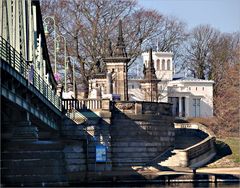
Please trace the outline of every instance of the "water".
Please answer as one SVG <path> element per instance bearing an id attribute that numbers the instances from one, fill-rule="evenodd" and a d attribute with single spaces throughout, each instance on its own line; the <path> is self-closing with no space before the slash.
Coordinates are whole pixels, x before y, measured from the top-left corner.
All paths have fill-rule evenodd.
<path id="1" fill-rule="evenodd" d="M 195 183 L 172 183 L 168 184 L 158 183 L 125 183 L 113 184 L 109 183 L 103 184 L 104 183 L 100 184 L 76 185 L 79 187 L 97 187 L 101 188 L 108 187 L 112 187 L 133 188 L 143 187 L 148 188 L 208 188 L 240 188 L 240 186 L 239 182 L 221 182 L 214 184 L 216 183 L 202 182 L 197 182 Z"/>

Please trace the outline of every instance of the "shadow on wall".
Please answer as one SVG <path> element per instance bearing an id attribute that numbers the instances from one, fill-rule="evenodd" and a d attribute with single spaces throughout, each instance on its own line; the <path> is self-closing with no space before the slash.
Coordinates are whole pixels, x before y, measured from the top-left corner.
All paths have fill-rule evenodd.
<path id="1" fill-rule="evenodd" d="M 134 110 L 130 109 L 124 112 L 120 111 L 113 103 L 109 111 L 93 111 L 85 109 L 77 111 L 88 119 L 84 124 L 84 130 L 88 140 L 85 149 L 86 159 L 86 163 L 88 174 L 86 181 L 90 182 L 100 180 L 104 177 L 100 174 L 112 171 L 113 172 L 119 172 L 126 171 L 139 179 L 146 179 L 144 175 L 140 175 L 134 166 L 143 166 L 161 153 L 166 149 L 173 145 L 174 139 L 173 120 L 172 116 L 159 112 L 158 113 L 136 114 Z M 100 146 L 98 145 L 106 146 L 106 154 L 107 158 L 106 161 L 100 162 L 96 162 L 96 146 Z M 68 173 L 78 173 L 77 169 Z M 71 182 L 74 182 L 80 181 L 77 178 Z M 135 103 L 131 103 L 131 107 L 134 107 Z M 110 176 L 111 181 L 113 181 L 113 176 Z M 95 175 L 88 175 L 92 173 Z"/>
<path id="2" fill-rule="evenodd" d="M 164 182 L 160 185 L 166 185 L 177 179 L 184 179 L 186 171 L 182 170 L 177 170 L 172 168 L 159 166 L 154 166 L 155 172 L 151 171 L 151 172 L 144 166 L 145 162 L 152 159 L 162 151 L 167 141 L 166 137 L 167 133 L 165 129 L 167 125 L 164 121 L 164 118 L 157 121 L 156 117 L 152 114 L 146 114 L 138 115 L 128 112 L 124 112 L 112 106 L 110 110 L 112 113 L 112 121 L 109 121 L 109 115 L 104 114 L 105 112 L 96 112 L 89 110 L 83 110 L 79 111 L 89 120 L 84 125 L 84 129 L 88 138 L 88 144 L 84 151 L 88 151 L 86 158 L 87 171 L 84 171 L 85 177 L 84 179 L 78 178 L 70 180 L 68 185 L 75 186 L 89 186 L 102 185 L 98 182 L 105 182 L 103 186 L 109 185 L 114 186 L 127 179 L 133 182 L 139 181 L 150 182 L 153 180 L 157 182 Z M 107 145 L 107 158 L 106 162 L 96 162 L 96 145 Z M 211 179 L 212 176 L 220 178 L 224 177 L 224 175 L 207 174 L 199 173 L 194 174 L 187 172 L 189 174 L 188 178 L 195 180 L 203 179 L 207 180 Z M 156 173 L 161 171 L 176 172 L 179 174 L 171 175 L 160 175 Z M 189 187 L 198 187 L 204 185 L 198 182 L 193 184 Z M 139 184 L 127 184 L 121 183 L 120 185 L 126 186 L 133 185 L 139 186 Z M 236 179 L 237 177 L 229 175 L 229 179 Z M 206 182 L 205 185 L 210 187 L 210 183 Z M 76 171 L 71 175 L 75 174 L 82 174 Z M 150 175 L 149 176 L 149 172 L 154 174 Z M 107 182 L 111 184 L 106 184 Z"/>
<path id="3" fill-rule="evenodd" d="M 219 159 L 223 159 L 222 158 L 232 154 L 232 151 L 228 144 L 227 144 L 222 141 L 218 140 L 215 141 L 215 146 L 217 154 L 215 156 L 210 162 L 205 165 L 207 165 L 214 162 L 218 161 Z"/>

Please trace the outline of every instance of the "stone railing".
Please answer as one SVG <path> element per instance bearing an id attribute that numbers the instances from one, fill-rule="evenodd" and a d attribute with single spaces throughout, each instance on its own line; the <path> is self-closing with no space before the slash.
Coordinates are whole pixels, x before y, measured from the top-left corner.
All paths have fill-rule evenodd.
<path id="1" fill-rule="evenodd" d="M 198 143 L 194 145 L 182 150 L 178 150 L 178 154 L 180 157 L 180 166 L 196 168 L 205 164 L 209 161 L 214 157 L 216 153 L 215 148 L 215 136 L 211 130 L 207 129 L 204 125 L 197 123 L 176 123 L 175 125 L 175 129 L 192 129 L 199 130 L 208 135 L 205 139 Z"/>
<path id="2" fill-rule="evenodd" d="M 165 115 L 172 116 L 171 104 L 167 103 L 150 102 L 138 101 L 130 101 L 132 102 L 126 101 L 122 101 L 120 102 L 112 102 L 113 109 L 115 109 L 115 111 L 120 111 L 125 113 L 136 114 L 136 115 L 141 114 L 150 114 L 161 115 Z"/>

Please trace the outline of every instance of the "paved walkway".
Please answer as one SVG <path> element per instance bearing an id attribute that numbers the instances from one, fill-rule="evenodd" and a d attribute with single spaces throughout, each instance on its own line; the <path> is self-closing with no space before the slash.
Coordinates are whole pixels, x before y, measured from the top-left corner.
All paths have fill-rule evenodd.
<path id="1" fill-rule="evenodd" d="M 169 170 L 162 170 L 158 168 L 154 167 L 150 167 L 140 168 L 133 167 L 134 170 L 139 173 L 149 173 L 161 175 L 179 174 L 192 174 L 193 172 L 193 170 L 189 168 L 177 167 L 169 168 Z M 197 169 L 196 173 L 211 174 L 225 174 L 236 175 L 240 175 L 240 167 L 235 167 L 237 168 L 201 168 Z"/>
<path id="2" fill-rule="evenodd" d="M 137 167 L 132 167 L 132 170 L 120 171 L 112 171 L 92 172 L 88 173 L 94 175 L 95 174 L 109 176 L 130 176 L 134 174 L 138 174 L 144 176 L 149 175 L 153 176 L 170 175 L 189 175 L 193 174 L 192 168 L 191 170 L 190 168 L 174 167 L 173 169 L 165 170 L 161 170 L 155 167 L 149 166 L 150 167 L 145 167 L 135 166 Z M 208 174 L 210 175 L 217 174 L 236 175 L 240 175 L 240 167 L 236 167 L 238 168 L 203 168 L 197 169 L 196 173 L 199 174 Z"/>
<path id="3" fill-rule="evenodd" d="M 214 174 L 229 174 L 236 175 L 240 175 L 240 167 L 237 167 L 233 168 L 203 168 L 197 169 L 197 173 L 207 173 L 211 174 L 209 173 Z"/>

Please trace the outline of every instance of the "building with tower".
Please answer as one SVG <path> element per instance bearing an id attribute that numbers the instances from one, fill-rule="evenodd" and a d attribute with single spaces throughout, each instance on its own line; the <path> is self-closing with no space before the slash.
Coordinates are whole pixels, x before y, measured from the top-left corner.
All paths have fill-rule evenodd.
<path id="1" fill-rule="evenodd" d="M 142 54 L 143 59 L 144 77 L 140 79 L 133 78 L 129 79 L 127 65 L 130 60 L 127 56 L 122 31 L 122 23 L 120 19 L 118 29 L 118 41 L 115 49 L 113 51 L 109 40 L 109 52 L 108 57 L 102 59 L 106 66 L 106 70 L 104 73 L 100 72 L 93 78 L 89 80 L 89 98 L 107 98 L 115 100 L 128 101 L 126 100 L 135 101 L 166 102 L 172 103 L 172 111 L 173 115 L 181 118 L 196 117 L 209 117 L 213 116 L 213 80 L 203 80 L 194 78 L 180 77 L 177 78 L 174 74 L 173 56 L 173 52 L 162 52 L 149 50 L 149 51 Z"/>
<path id="2" fill-rule="evenodd" d="M 144 73 L 146 75 L 145 71 L 151 69 L 153 74 L 153 68 L 154 66 L 156 79 L 154 79 L 157 86 L 157 91 L 151 93 L 151 89 L 150 84 L 144 84 L 145 77 L 142 79 L 131 78 L 128 81 L 129 100 L 136 101 L 152 101 L 151 98 L 155 98 L 156 94 L 158 99 L 153 101 L 163 102 L 167 102 L 172 103 L 172 109 L 173 115 L 179 117 L 183 118 L 194 117 L 209 117 L 213 116 L 213 80 L 203 80 L 194 78 L 182 77 L 177 77 L 174 75 L 173 54 L 172 52 L 149 52 L 153 54 L 151 55 L 147 52 L 142 54 L 143 59 Z M 148 94 L 152 95 L 151 97 L 147 97 Z M 149 58 L 151 56 L 152 60 L 151 62 Z"/>

